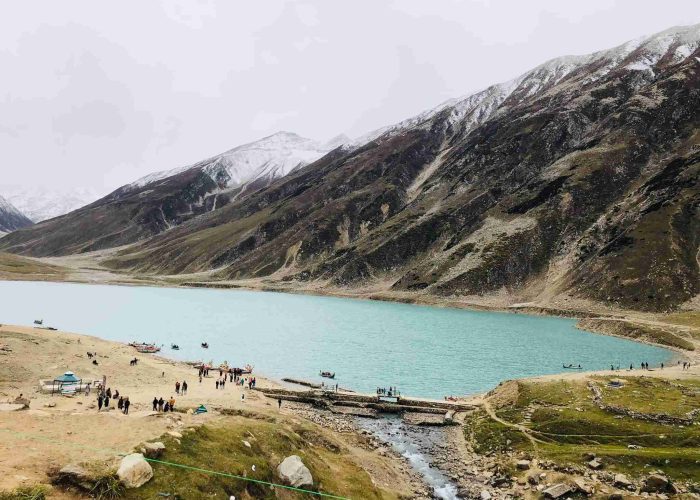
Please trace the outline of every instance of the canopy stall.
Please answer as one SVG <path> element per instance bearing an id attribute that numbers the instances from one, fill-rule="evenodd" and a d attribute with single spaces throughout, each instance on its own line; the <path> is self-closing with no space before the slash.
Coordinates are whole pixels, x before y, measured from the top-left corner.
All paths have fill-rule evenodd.
<path id="1" fill-rule="evenodd" d="M 81 385 L 82 379 L 77 377 L 73 372 L 68 371 L 63 374 L 57 377 L 53 381 L 53 385 L 51 394 L 57 392 L 60 394 L 72 393 L 76 392 Z"/>

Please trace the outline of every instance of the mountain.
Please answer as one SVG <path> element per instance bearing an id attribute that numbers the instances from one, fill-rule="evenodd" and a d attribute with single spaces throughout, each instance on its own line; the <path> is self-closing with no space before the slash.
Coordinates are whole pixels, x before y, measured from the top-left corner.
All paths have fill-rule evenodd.
<path id="1" fill-rule="evenodd" d="M 333 138 L 332 143 L 322 144 L 289 132 L 280 132 L 254 142 L 237 147 L 196 164 L 167 171 L 154 173 L 121 187 L 108 195 L 72 212 L 37 225 L 32 231 L 5 241 L 10 250 L 39 256 L 58 255 L 84 252 L 128 244 L 158 234 L 200 214 L 220 208 L 244 193 L 267 186 L 274 180 L 323 156 L 343 138 Z"/>
<path id="2" fill-rule="evenodd" d="M 505 292 L 525 300 L 564 294 L 640 310 L 663 311 L 676 307 L 700 293 L 700 276 L 697 259 L 700 236 L 700 25 L 672 29 L 595 54 L 556 58 L 512 80 L 448 102 L 408 120 L 374 132 L 259 188 L 236 191 L 225 206 L 201 214 L 119 252 L 106 265 L 142 274 L 171 274 L 210 271 L 210 280 L 255 278 L 328 289 L 358 287 L 450 298 Z M 88 249 L 64 243 L 41 227 L 16 232 L 0 240 L 0 249 L 36 255 L 64 253 Z M 111 235 L 117 227 L 102 231 Z"/>
<path id="3" fill-rule="evenodd" d="M 3 233 L 8 233 L 31 225 L 34 223 L 14 206 L 5 199 L 0 196 L 0 235 Z"/>
<path id="4" fill-rule="evenodd" d="M 14 186 L 0 186 L 0 194 L 30 219 L 34 222 L 39 222 L 59 216 L 86 205 L 98 199 L 101 195 L 96 191 L 88 188 L 54 189 L 36 186 L 31 188 Z"/>

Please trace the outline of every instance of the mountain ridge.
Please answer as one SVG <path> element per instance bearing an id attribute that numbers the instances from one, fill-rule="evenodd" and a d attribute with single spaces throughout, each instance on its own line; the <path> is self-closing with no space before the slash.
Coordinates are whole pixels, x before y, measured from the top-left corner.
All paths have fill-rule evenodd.
<path id="1" fill-rule="evenodd" d="M 236 194 L 224 206 L 209 210 L 135 242 L 105 263 L 113 268 L 143 274 L 181 274 L 209 272 L 212 280 L 264 279 L 292 284 L 343 287 L 383 286 L 387 289 L 448 298 L 503 291 L 527 298 L 565 293 L 634 309 L 660 311 L 672 309 L 699 294 L 700 276 L 696 257 L 700 238 L 698 175 L 700 168 L 700 25 L 673 29 L 596 54 L 553 59 L 504 84 L 499 84 L 383 129 L 364 143 L 342 147 L 261 186 Z M 0 249 L 35 255 L 55 251 L 69 253 L 73 248 L 53 236 L 34 240 L 30 229 L 0 239 Z"/>

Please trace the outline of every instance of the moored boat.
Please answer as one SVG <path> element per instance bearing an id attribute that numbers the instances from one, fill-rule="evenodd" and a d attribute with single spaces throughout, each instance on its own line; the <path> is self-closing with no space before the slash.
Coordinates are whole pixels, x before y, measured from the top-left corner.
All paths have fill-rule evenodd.
<path id="1" fill-rule="evenodd" d="M 579 363 L 579 365 L 568 364 L 570 365 L 563 365 L 561 366 L 565 369 L 573 369 L 578 370 L 582 369 L 582 367 Z"/>
<path id="2" fill-rule="evenodd" d="M 335 372 L 325 371 L 320 371 L 320 376 L 323 377 L 333 379 L 335 378 Z"/>

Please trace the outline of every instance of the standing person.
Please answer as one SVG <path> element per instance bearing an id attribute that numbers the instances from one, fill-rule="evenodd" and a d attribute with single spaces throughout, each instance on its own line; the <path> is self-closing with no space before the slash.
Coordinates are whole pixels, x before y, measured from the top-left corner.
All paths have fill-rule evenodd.
<path id="1" fill-rule="evenodd" d="M 89 396 L 91 391 L 91 383 L 87 383 L 86 388 L 85 396 Z"/>
<path id="2" fill-rule="evenodd" d="M 176 381 L 175 386 L 175 391 L 179 396 L 180 388 L 180 382 L 178 381 Z"/>
<path id="3" fill-rule="evenodd" d="M 107 398 L 111 398 L 112 395 L 111 388 L 108 388 L 106 392 L 106 396 Z"/>
<path id="4" fill-rule="evenodd" d="M 102 394 L 100 394 L 97 399 L 98 407 L 98 412 L 101 411 L 103 404 L 103 399 L 101 395 Z"/>
<path id="5" fill-rule="evenodd" d="M 110 398 L 106 395 L 105 394 L 104 401 L 104 405 L 105 409 L 108 409 L 109 405 Z"/>
<path id="6" fill-rule="evenodd" d="M 202 376 L 200 372 L 199 378 L 199 382 L 201 385 L 202 381 Z"/>
<path id="7" fill-rule="evenodd" d="M 123 408 L 124 402 L 123 398 L 120 397 L 117 403 L 117 408 L 120 410 L 124 409 Z"/>
<path id="8" fill-rule="evenodd" d="M 165 402 L 161 396 L 160 399 L 158 401 L 158 411 L 163 411 L 164 406 Z"/>
<path id="9" fill-rule="evenodd" d="M 216 380 L 215 384 L 217 391 L 219 387 L 219 380 Z"/>
<path id="10" fill-rule="evenodd" d="M 124 414 L 127 415 L 128 415 L 129 410 L 130 402 L 128 397 L 126 397 L 124 401 Z"/>
<path id="11" fill-rule="evenodd" d="M 182 383 L 181 389 L 182 387 L 182 395 L 185 395 L 187 391 L 188 387 L 187 383 L 188 382 L 184 381 Z"/>
<path id="12" fill-rule="evenodd" d="M 244 403 L 245 398 L 245 394 L 243 391 L 241 394 L 241 402 Z"/>
<path id="13" fill-rule="evenodd" d="M 169 401 L 170 406 L 170 410 L 171 412 L 174 411 L 175 401 L 174 397 L 171 394 L 171 397 Z"/>
<path id="14" fill-rule="evenodd" d="M 221 384 L 221 388 L 224 389 L 226 381 L 226 377 L 223 377 L 220 386 Z"/>
<path id="15" fill-rule="evenodd" d="M 281 398 L 278 398 L 278 410 L 281 410 L 281 406 L 282 402 Z"/>
<path id="16" fill-rule="evenodd" d="M 158 411 L 158 405 L 159 403 L 157 397 L 154 396 L 154 398 L 152 402 L 152 411 Z"/>

